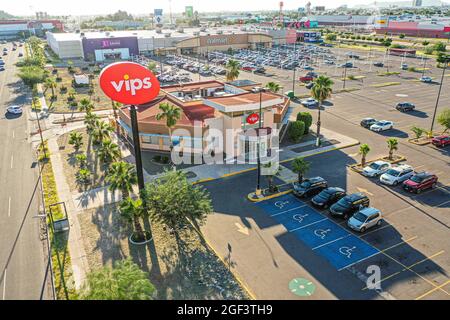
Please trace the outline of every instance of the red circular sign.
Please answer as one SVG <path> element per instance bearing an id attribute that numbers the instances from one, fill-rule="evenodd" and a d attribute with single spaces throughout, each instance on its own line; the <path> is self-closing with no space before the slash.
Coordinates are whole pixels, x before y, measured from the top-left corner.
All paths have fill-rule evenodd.
<path id="1" fill-rule="evenodd" d="M 253 113 L 248 116 L 246 120 L 248 124 L 252 125 L 257 123 L 259 120 L 259 115 L 255 113 Z"/>
<path id="2" fill-rule="evenodd" d="M 110 65 L 103 69 L 99 78 L 100 86 L 106 95 L 113 100 L 125 104 L 138 105 L 147 103 L 157 97 L 160 91 L 160 86 L 159 82 L 152 72 L 143 66 L 139 64 L 131 62 L 118 62 Z"/>

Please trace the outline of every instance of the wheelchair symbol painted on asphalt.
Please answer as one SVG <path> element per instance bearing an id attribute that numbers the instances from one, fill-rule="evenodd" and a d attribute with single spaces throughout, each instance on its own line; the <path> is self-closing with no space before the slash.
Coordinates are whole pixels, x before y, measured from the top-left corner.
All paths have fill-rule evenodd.
<path id="1" fill-rule="evenodd" d="M 339 247 L 339 252 L 345 256 L 349 259 L 350 259 L 353 251 L 357 249 L 356 248 L 355 246 L 350 248 L 351 247 L 347 247 L 345 246 L 340 248 Z"/>
<path id="2" fill-rule="evenodd" d="M 326 239 L 325 238 L 327 234 L 327 233 L 331 232 L 331 229 L 318 229 L 314 231 L 314 234 L 318 237 L 322 239 Z"/>
<path id="3" fill-rule="evenodd" d="M 286 206 L 284 205 L 287 205 L 291 202 L 287 201 L 278 201 L 277 203 L 276 201 L 274 205 L 280 209 L 282 209 Z"/>
<path id="4" fill-rule="evenodd" d="M 304 218 L 308 217 L 310 215 L 306 214 L 304 215 L 298 214 L 297 214 L 293 216 L 293 219 L 299 222 L 300 223 L 302 223 Z"/>

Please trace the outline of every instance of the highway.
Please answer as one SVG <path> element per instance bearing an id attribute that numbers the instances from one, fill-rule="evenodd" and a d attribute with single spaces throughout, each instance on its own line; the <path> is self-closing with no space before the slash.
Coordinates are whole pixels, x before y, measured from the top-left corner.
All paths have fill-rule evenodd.
<path id="1" fill-rule="evenodd" d="M 12 43 L 5 45 L 0 45 L 1 51 L 6 46 L 9 50 L 9 55 L 2 57 L 6 65 L 5 71 L 0 72 L 0 184 L 3 188 L 0 192 L 0 300 L 28 300 L 49 299 L 51 296 L 46 276 L 47 260 L 45 241 L 41 241 L 39 219 L 35 217 L 39 214 L 39 206 L 41 199 L 41 192 L 38 177 L 38 167 L 36 163 L 36 157 L 28 138 L 29 133 L 26 113 L 30 107 L 25 88 L 17 76 L 17 69 L 15 64 L 18 60 L 18 53 L 23 51 L 23 47 L 12 52 Z M 26 104 L 24 114 L 20 116 L 12 116 L 6 113 L 7 106 L 14 104 Z"/>

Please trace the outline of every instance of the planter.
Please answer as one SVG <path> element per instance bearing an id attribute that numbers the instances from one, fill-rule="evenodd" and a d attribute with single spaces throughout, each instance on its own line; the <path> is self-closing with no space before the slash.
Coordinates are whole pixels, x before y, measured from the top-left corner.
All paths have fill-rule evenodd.
<path id="1" fill-rule="evenodd" d="M 383 157 L 376 159 L 368 161 L 366 161 L 365 166 L 367 166 L 374 162 L 379 161 L 384 161 L 388 162 L 392 164 L 396 164 L 398 163 L 406 160 L 406 157 L 402 156 L 394 155 L 393 159 L 391 161 L 388 156 Z M 363 170 L 364 167 L 362 167 L 361 163 L 357 163 L 359 164 L 350 165 L 350 169 L 351 169 L 356 172 L 361 174 Z"/>
<path id="2" fill-rule="evenodd" d="M 431 143 L 431 139 L 427 138 L 424 138 L 420 139 L 408 139 L 408 143 L 409 142 L 416 145 L 422 146 L 427 145 Z"/>
<path id="3" fill-rule="evenodd" d="M 134 232 L 129 236 L 129 240 L 131 244 L 136 245 L 144 245 L 153 241 L 149 232 L 148 231 L 144 231 L 145 237 L 146 239 L 142 241 L 138 241 L 138 240 L 132 238 L 135 236 L 135 232 Z"/>

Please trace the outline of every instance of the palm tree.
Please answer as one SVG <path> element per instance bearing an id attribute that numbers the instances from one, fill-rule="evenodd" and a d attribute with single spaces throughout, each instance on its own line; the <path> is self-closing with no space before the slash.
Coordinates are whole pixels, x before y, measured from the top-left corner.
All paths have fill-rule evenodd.
<path id="1" fill-rule="evenodd" d="M 103 121 L 97 120 L 94 125 L 94 127 L 92 133 L 93 138 L 95 144 L 99 144 L 106 140 L 111 138 L 111 133 L 112 133 L 114 129 L 107 123 Z"/>
<path id="2" fill-rule="evenodd" d="M 273 162 L 269 162 L 265 164 L 264 163 L 263 167 L 268 170 L 265 175 L 266 175 L 269 187 L 269 192 L 272 193 L 276 192 L 278 190 L 277 186 L 274 185 L 273 180 L 274 176 L 276 176 L 279 172 L 281 169 L 279 165 L 276 169 L 275 171 L 274 168 L 273 168 L 275 164 Z"/>
<path id="3" fill-rule="evenodd" d="M 140 219 L 146 216 L 146 211 L 144 207 L 141 199 L 134 200 L 129 197 L 121 201 L 120 208 L 120 212 L 121 216 L 129 222 L 133 224 L 137 240 L 141 241 L 145 240 L 145 236 L 144 231 L 142 227 Z"/>
<path id="4" fill-rule="evenodd" d="M 103 163 L 108 164 L 116 160 L 120 159 L 121 155 L 120 149 L 118 145 L 114 143 L 109 139 L 105 139 L 102 143 L 98 151 L 98 155 L 100 159 Z"/>
<path id="5" fill-rule="evenodd" d="M 318 111 L 317 132 L 317 136 L 316 147 L 320 146 L 321 143 L 320 138 L 321 116 L 321 110 L 323 102 L 330 97 L 331 97 L 333 81 L 328 77 L 324 76 L 320 76 L 314 81 L 314 85 L 311 90 L 313 98 L 318 101 Z"/>
<path id="6" fill-rule="evenodd" d="M 171 152 L 173 148 L 172 135 L 172 128 L 176 125 L 177 121 L 181 118 L 181 109 L 168 103 L 163 103 L 159 105 L 160 113 L 155 118 L 159 121 L 165 118 L 166 122 L 166 125 L 169 131 L 170 147 Z"/>
<path id="7" fill-rule="evenodd" d="M 398 150 L 398 140 L 394 138 L 389 138 L 387 141 L 388 148 L 389 152 L 389 160 L 393 160 L 393 154 L 395 150 Z"/>
<path id="8" fill-rule="evenodd" d="M 114 117 L 117 121 L 118 117 L 118 111 L 121 106 L 121 104 L 112 100 L 111 99 L 112 108 L 114 113 Z"/>
<path id="9" fill-rule="evenodd" d="M 236 80 L 239 77 L 240 71 L 239 72 L 240 64 L 238 61 L 234 60 L 230 59 L 232 60 L 229 60 L 226 66 L 227 69 L 226 78 L 227 81 L 232 81 Z"/>
<path id="10" fill-rule="evenodd" d="M 300 157 L 296 158 L 295 158 L 292 164 L 293 168 L 293 172 L 298 174 L 298 183 L 302 183 L 304 175 L 309 171 L 310 167 L 310 163 L 306 161 L 305 160 L 304 158 Z"/>
<path id="11" fill-rule="evenodd" d="M 69 136 L 69 141 L 68 143 L 73 146 L 77 153 L 83 144 L 83 138 L 81 133 L 79 132 L 71 132 Z"/>
<path id="12" fill-rule="evenodd" d="M 80 104 L 79 109 L 80 112 L 85 112 L 86 114 L 91 113 L 94 108 L 93 104 L 91 103 L 89 99 L 84 98 L 80 100 Z"/>
<path id="13" fill-rule="evenodd" d="M 361 162 L 361 166 L 364 167 L 366 163 L 366 157 L 367 155 L 370 151 L 371 150 L 368 144 L 363 144 L 360 146 L 359 153 L 360 153 L 362 157 Z"/>
<path id="14" fill-rule="evenodd" d="M 113 163 L 110 167 L 106 177 L 106 181 L 110 184 L 109 190 L 113 192 L 119 189 L 122 193 L 122 199 L 124 200 L 128 198 L 132 190 L 133 186 L 137 184 L 137 176 L 135 168 L 132 164 L 125 162 L 121 161 Z"/>
<path id="15" fill-rule="evenodd" d="M 95 127 L 95 125 L 99 120 L 100 119 L 98 115 L 94 113 L 87 113 L 85 117 L 85 119 L 84 123 L 86 124 L 87 132 L 91 135 Z"/>
<path id="16" fill-rule="evenodd" d="M 273 82 L 270 82 L 266 84 L 266 88 L 270 91 L 274 93 L 278 93 L 281 89 L 281 85 L 277 83 Z"/>
<path id="17" fill-rule="evenodd" d="M 57 84 L 54 78 L 53 77 L 49 77 L 45 80 L 44 84 L 45 90 L 51 89 L 52 95 L 53 98 L 55 95 L 55 90 L 57 86 Z"/>

